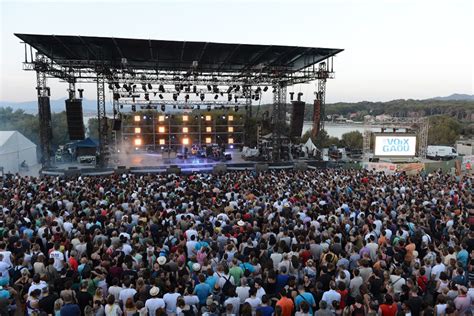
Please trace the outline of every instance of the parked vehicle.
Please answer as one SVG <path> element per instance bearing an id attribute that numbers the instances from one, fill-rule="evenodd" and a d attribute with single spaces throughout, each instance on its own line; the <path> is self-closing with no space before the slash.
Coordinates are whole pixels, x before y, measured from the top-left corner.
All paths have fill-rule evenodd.
<path id="1" fill-rule="evenodd" d="M 450 160 L 455 158 L 459 155 L 458 154 L 455 148 L 448 146 L 428 146 L 427 149 L 427 158 L 435 160 Z"/>

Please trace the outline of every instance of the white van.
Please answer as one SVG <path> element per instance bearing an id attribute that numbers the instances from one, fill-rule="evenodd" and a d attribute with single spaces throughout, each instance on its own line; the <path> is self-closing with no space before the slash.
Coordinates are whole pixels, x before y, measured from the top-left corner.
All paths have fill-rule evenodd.
<path id="1" fill-rule="evenodd" d="M 427 158 L 435 160 L 449 160 L 458 157 L 458 154 L 455 148 L 448 146 L 428 146 L 427 149 Z"/>

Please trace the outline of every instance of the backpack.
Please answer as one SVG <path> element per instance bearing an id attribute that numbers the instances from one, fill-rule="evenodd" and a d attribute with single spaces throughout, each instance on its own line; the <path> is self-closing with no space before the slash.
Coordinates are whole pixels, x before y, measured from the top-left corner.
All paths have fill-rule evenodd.
<path id="1" fill-rule="evenodd" d="M 226 296 L 230 296 L 232 291 L 234 290 L 234 286 L 230 281 L 230 275 L 228 278 L 224 277 L 225 281 L 226 280 L 222 288 L 222 293 Z"/>

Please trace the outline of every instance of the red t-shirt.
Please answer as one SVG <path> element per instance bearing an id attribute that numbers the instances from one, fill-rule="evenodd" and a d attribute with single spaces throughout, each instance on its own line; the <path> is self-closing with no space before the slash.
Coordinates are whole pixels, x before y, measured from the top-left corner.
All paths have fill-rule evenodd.
<path id="1" fill-rule="evenodd" d="M 397 305 L 398 304 L 394 303 L 391 305 L 386 304 L 382 304 L 381 303 L 380 308 L 382 312 L 382 316 L 394 316 L 396 315 L 398 311 Z"/>

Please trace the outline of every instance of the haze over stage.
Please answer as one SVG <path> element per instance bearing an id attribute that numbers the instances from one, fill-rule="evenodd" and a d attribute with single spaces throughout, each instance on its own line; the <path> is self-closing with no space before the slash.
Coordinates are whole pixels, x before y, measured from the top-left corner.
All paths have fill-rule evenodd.
<path id="1" fill-rule="evenodd" d="M 72 61 L 90 61 L 92 66 L 96 61 L 114 66 L 120 66 L 124 57 L 127 61 L 127 65 L 134 68 L 164 70 L 187 71 L 193 68 L 193 63 L 197 61 L 196 71 L 226 73 L 241 73 L 257 71 L 269 75 L 278 67 L 280 75 L 294 73 L 314 65 L 343 51 L 343 49 L 291 46 L 271 45 L 236 44 L 205 42 L 177 41 L 99 37 L 60 35 L 16 34 L 17 37 L 51 59 L 57 64 L 65 66 Z"/>

